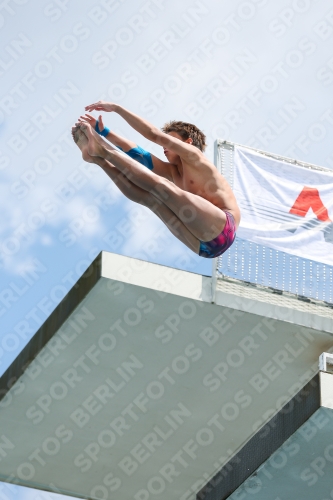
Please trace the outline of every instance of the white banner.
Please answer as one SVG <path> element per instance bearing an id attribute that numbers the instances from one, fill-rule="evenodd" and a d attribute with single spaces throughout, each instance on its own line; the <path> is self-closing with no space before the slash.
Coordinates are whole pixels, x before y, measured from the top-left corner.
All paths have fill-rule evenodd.
<path id="1" fill-rule="evenodd" d="M 241 210 L 241 222 L 237 235 L 241 238 L 282 251 L 329 265 L 333 265 L 333 171 L 309 169 L 279 160 L 273 159 L 242 147 L 235 147 L 234 154 L 234 192 Z"/>

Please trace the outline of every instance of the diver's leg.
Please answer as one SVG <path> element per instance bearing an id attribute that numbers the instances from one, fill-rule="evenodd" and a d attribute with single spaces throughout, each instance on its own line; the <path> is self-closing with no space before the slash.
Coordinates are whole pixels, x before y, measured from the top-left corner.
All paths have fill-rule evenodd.
<path id="1" fill-rule="evenodd" d="M 200 242 L 163 202 L 150 193 L 132 183 L 131 181 L 109 162 L 97 156 L 93 157 L 89 155 L 87 146 L 88 142 L 86 136 L 76 126 L 72 130 L 73 138 L 76 143 L 82 152 L 82 156 L 85 161 L 99 165 L 112 180 L 127 198 L 135 202 L 147 207 L 157 215 L 161 219 L 171 232 L 177 238 L 198 255 Z"/>

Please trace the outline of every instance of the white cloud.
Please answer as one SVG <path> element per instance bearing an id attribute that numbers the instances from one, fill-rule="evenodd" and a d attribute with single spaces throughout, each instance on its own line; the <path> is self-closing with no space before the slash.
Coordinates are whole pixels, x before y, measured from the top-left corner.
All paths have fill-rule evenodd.
<path id="1" fill-rule="evenodd" d="M 146 207 L 128 202 L 127 207 L 128 212 L 127 215 L 128 219 L 131 223 L 131 230 L 130 235 L 127 239 L 122 248 L 123 254 L 144 258 L 151 261 L 156 261 L 159 255 L 163 255 L 165 263 L 165 258 L 171 264 L 177 260 L 177 258 L 181 256 L 188 251 L 187 247 L 182 243 L 171 233 L 167 227 L 151 210 Z"/>

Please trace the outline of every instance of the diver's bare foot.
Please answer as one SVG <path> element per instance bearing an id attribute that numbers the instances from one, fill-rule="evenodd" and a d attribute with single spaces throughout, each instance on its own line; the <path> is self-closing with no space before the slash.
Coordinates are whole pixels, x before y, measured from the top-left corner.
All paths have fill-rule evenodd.
<path id="1" fill-rule="evenodd" d="M 85 134 L 83 133 L 78 125 L 72 127 L 72 133 L 73 139 L 77 146 L 78 146 L 82 153 L 82 158 L 87 162 L 91 163 L 95 163 L 95 159 L 89 154 L 88 149 L 88 140 Z"/>
<path id="2" fill-rule="evenodd" d="M 89 124 L 78 123 L 80 129 L 86 137 L 88 141 L 88 151 L 89 155 L 103 157 L 103 153 L 105 149 L 105 143 L 103 139 L 95 132 Z"/>

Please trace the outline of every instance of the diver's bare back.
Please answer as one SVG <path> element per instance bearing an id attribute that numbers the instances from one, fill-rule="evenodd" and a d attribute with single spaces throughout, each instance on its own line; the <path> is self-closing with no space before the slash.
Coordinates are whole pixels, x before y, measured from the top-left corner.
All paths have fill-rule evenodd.
<path id="1" fill-rule="evenodd" d="M 234 217 L 237 228 L 240 221 L 240 211 L 235 197 L 231 188 L 225 178 L 219 173 L 214 165 L 202 154 L 199 159 L 191 163 L 186 162 L 182 157 L 182 171 L 179 171 L 175 165 L 172 171 L 173 182 L 182 189 L 202 197 L 224 211 L 230 212 Z"/>

